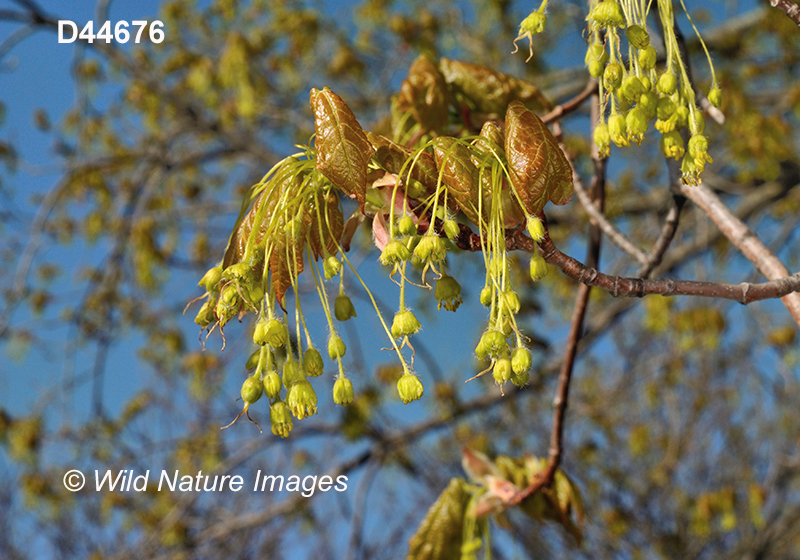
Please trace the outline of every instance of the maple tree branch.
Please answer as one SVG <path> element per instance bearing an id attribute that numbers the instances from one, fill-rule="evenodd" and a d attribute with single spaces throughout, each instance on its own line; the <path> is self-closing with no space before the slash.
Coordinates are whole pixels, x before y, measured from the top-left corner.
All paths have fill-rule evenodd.
<path id="1" fill-rule="evenodd" d="M 598 86 L 598 82 L 592 78 L 587 83 L 584 89 L 573 98 L 563 103 L 556 106 L 552 110 L 542 117 L 542 121 L 546 124 L 555 121 L 568 114 L 578 109 L 592 94 L 597 92 Z"/>
<path id="2" fill-rule="evenodd" d="M 710 188 L 700 183 L 697 187 L 681 185 L 681 192 L 695 203 L 716 225 L 729 240 L 767 279 L 778 282 L 788 277 L 790 273 L 786 267 L 764 244 L 751 229 L 738 219 Z M 800 293 L 793 293 L 797 290 L 792 290 L 773 297 L 780 297 L 797 324 L 800 325 Z M 792 278 L 799 276 L 795 274 Z"/>
<path id="3" fill-rule="evenodd" d="M 635 274 L 636 277 L 645 278 L 649 277 L 653 270 L 661 264 L 664 255 L 674 239 L 679 224 L 680 214 L 686 200 L 685 196 L 674 194 L 672 200 L 672 204 L 665 219 L 663 227 L 659 237 L 654 244 L 643 265 Z"/>
<path id="4" fill-rule="evenodd" d="M 800 6 L 789 0 L 770 0 L 770 5 L 781 10 L 800 27 Z"/>

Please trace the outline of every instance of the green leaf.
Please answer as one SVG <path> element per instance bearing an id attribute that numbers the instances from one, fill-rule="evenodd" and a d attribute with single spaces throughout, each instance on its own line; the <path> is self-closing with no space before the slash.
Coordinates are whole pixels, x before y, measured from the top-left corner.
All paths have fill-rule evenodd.
<path id="1" fill-rule="evenodd" d="M 310 104 L 315 117 L 315 145 L 317 152 L 316 169 L 322 173 L 336 186 L 349 196 L 354 196 L 363 210 L 366 198 L 366 185 L 367 167 L 374 150 L 352 112 L 342 99 L 327 87 L 322 90 L 312 89 L 310 95 Z"/>
<path id="2" fill-rule="evenodd" d="M 460 558 L 464 518 L 470 497 L 466 483 L 463 479 L 453 478 L 449 484 L 429 510 L 409 543 L 409 553 L 406 560 L 450 560 Z"/>

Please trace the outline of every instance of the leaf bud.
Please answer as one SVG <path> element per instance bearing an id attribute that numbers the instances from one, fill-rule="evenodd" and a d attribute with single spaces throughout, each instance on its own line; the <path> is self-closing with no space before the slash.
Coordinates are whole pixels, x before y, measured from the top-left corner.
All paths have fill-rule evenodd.
<path id="1" fill-rule="evenodd" d="M 281 379 L 276 371 L 272 370 L 265 375 L 262 382 L 264 393 L 269 399 L 277 398 L 280 394 L 282 387 Z"/>
<path id="2" fill-rule="evenodd" d="M 306 350 L 303 357 L 303 366 L 307 375 L 313 377 L 317 377 L 323 373 L 324 365 L 322 357 L 319 351 L 312 347 Z"/>
<path id="3" fill-rule="evenodd" d="M 380 256 L 380 262 L 385 265 L 392 265 L 400 263 L 409 259 L 411 255 L 406 245 L 398 240 L 393 240 L 386 244 L 383 251 Z"/>
<path id="4" fill-rule="evenodd" d="M 653 46 L 649 46 L 644 49 L 639 51 L 638 56 L 638 60 L 641 68 L 645 71 L 649 71 L 655 68 L 657 60 L 657 55 L 656 51 Z"/>
<path id="5" fill-rule="evenodd" d="M 349 297 L 344 294 L 340 294 L 335 300 L 334 309 L 334 313 L 337 320 L 343 322 L 357 316 L 355 309 Z"/>
<path id="6" fill-rule="evenodd" d="M 314 415 L 317 411 L 317 397 L 313 388 L 306 379 L 297 382 L 288 389 L 286 402 L 292 413 L 297 419 L 301 420 Z"/>
<path id="7" fill-rule="evenodd" d="M 286 403 L 282 401 L 279 401 L 270 406 L 270 415 L 271 429 L 273 434 L 281 437 L 286 438 L 292 430 L 293 426 L 293 423 L 290 409 Z"/>
<path id="8" fill-rule="evenodd" d="M 417 376 L 409 373 L 404 373 L 397 382 L 397 387 L 400 397 L 404 404 L 408 404 L 413 401 L 420 399 L 423 394 L 423 385 Z"/>
<path id="9" fill-rule="evenodd" d="M 339 336 L 334 333 L 331 336 L 328 341 L 328 353 L 331 360 L 335 360 L 344 356 L 346 351 L 346 346 L 343 340 Z"/>
<path id="10" fill-rule="evenodd" d="M 637 49 L 643 50 L 648 48 L 650 44 L 650 38 L 648 33 L 645 29 L 638 25 L 631 25 L 626 29 L 625 33 L 629 43 Z"/>
<path id="11" fill-rule="evenodd" d="M 330 279 L 336 276 L 341 270 L 342 266 L 340 261 L 336 257 L 332 256 L 329 256 L 324 259 L 323 264 L 323 268 L 324 274 L 326 279 Z"/>
<path id="12" fill-rule="evenodd" d="M 241 388 L 241 397 L 245 404 L 248 405 L 254 403 L 259 400 L 262 394 L 262 385 L 259 379 L 255 377 L 248 377 L 244 382 Z"/>
<path id="13" fill-rule="evenodd" d="M 345 406 L 351 403 L 354 398 L 354 391 L 351 381 L 343 376 L 338 378 L 334 384 L 333 391 L 333 398 L 335 403 Z"/>
<path id="14" fill-rule="evenodd" d="M 412 312 L 408 310 L 403 310 L 396 313 L 394 317 L 391 329 L 392 336 L 395 338 L 406 336 L 417 333 L 421 329 L 421 324 Z"/>

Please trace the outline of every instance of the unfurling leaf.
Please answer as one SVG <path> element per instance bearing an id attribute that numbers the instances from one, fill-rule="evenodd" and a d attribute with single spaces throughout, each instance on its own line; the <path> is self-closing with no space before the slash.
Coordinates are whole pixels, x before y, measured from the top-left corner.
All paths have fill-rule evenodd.
<path id="1" fill-rule="evenodd" d="M 449 196 L 456 201 L 458 206 L 473 223 L 480 224 L 478 211 L 480 192 L 480 171 L 472 161 L 469 148 L 452 137 L 440 136 L 433 141 L 435 160 L 442 174 L 442 182 L 447 187 Z M 484 212 L 489 208 L 483 204 Z"/>
<path id="2" fill-rule="evenodd" d="M 367 138 L 375 150 L 375 160 L 381 167 L 390 173 L 399 176 L 404 165 L 408 162 L 401 178 L 404 183 L 408 183 L 410 169 L 410 178 L 424 186 L 426 196 L 435 193 L 438 173 L 436 164 L 432 155 L 425 150 L 415 155 L 415 152 L 398 144 L 383 136 L 367 131 Z"/>
<path id="3" fill-rule="evenodd" d="M 280 195 L 278 188 L 267 188 L 259 194 L 249 211 L 240 218 L 229 241 L 223 260 L 223 269 L 242 260 L 244 256 L 246 246 L 256 221 L 258 220 L 257 232 L 254 244 L 260 243 L 263 238 Z"/>
<path id="4" fill-rule="evenodd" d="M 509 104 L 515 100 L 522 102 L 525 106 L 532 110 L 541 112 L 550 108 L 551 104 L 533 84 L 493 70 L 483 66 L 442 58 L 440 62 L 441 71 L 453 91 L 467 98 L 477 112 L 503 114 Z"/>
<path id="5" fill-rule="evenodd" d="M 348 196 L 354 196 L 363 210 L 366 198 L 366 180 L 368 163 L 373 153 L 373 149 L 360 125 L 352 112 L 342 99 L 327 87 L 322 90 L 311 89 L 310 104 L 315 117 L 315 145 L 317 152 L 316 168 Z"/>
<path id="6" fill-rule="evenodd" d="M 463 479 L 453 478 L 448 486 L 442 493 L 428 511 L 413 537 L 409 540 L 409 553 L 406 560 L 449 560 L 461 558 L 461 549 L 464 518 L 470 497 L 466 483 Z"/>
<path id="7" fill-rule="evenodd" d="M 398 100 L 398 109 L 410 111 L 418 123 L 427 131 L 431 130 L 439 131 L 446 125 L 448 117 L 449 93 L 446 81 L 434 61 L 428 55 L 420 55 L 411 65 L 408 76 L 403 82 Z"/>
<path id="8" fill-rule="evenodd" d="M 565 204 L 569 201 L 573 188 L 571 167 L 552 134 L 540 118 L 518 101 L 514 101 L 509 105 L 506 117 L 506 126 L 505 149 L 513 186 L 528 213 L 535 216 L 541 212 L 548 200 L 558 204 Z"/>

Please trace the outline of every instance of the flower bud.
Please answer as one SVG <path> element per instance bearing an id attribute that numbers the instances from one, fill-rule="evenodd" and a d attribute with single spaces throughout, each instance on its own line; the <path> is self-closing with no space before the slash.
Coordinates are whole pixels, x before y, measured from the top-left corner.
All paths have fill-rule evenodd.
<path id="1" fill-rule="evenodd" d="M 540 33 L 545 29 L 546 23 L 546 14 L 537 11 L 533 11 L 521 22 L 519 32 L 520 36 L 534 35 Z"/>
<path id="2" fill-rule="evenodd" d="M 255 284 L 246 291 L 249 297 L 249 302 L 256 306 L 263 300 L 264 296 L 264 289 L 259 285 Z"/>
<path id="3" fill-rule="evenodd" d="M 488 308 L 491 304 L 493 291 L 489 286 L 485 286 L 481 291 L 480 296 L 480 303 Z"/>
<path id="4" fill-rule="evenodd" d="M 684 184 L 697 186 L 700 182 L 699 175 L 699 171 L 691 154 L 687 153 L 684 157 L 681 163 L 681 170 L 682 174 L 681 179 Z"/>
<path id="5" fill-rule="evenodd" d="M 712 106 L 719 108 L 721 105 L 722 100 L 722 96 L 720 88 L 715 86 L 708 92 L 708 99 Z"/>
<path id="6" fill-rule="evenodd" d="M 644 88 L 645 92 L 651 92 L 653 87 L 653 85 L 651 79 L 647 76 L 640 76 L 640 80 Z"/>
<path id="7" fill-rule="evenodd" d="M 690 132 L 694 135 L 702 135 L 705 129 L 705 120 L 703 115 L 700 111 L 696 110 L 690 113 Z"/>
<path id="8" fill-rule="evenodd" d="M 677 79 L 675 75 L 669 72 L 664 72 L 659 78 L 657 84 L 657 90 L 660 94 L 665 95 L 670 95 L 674 93 L 677 89 Z"/>
<path id="9" fill-rule="evenodd" d="M 311 416 L 317 412 L 317 397 L 313 388 L 309 382 L 305 379 L 297 382 L 288 389 L 286 403 L 295 417 L 300 420 L 304 419 Z"/>
<path id="10" fill-rule="evenodd" d="M 414 251 L 414 256 L 422 262 L 430 261 L 435 263 L 443 261 L 446 255 L 446 248 L 442 239 L 433 235 L 425 235 L 420 240 Z"/>
<path id="11" fill-rule="evenodd" d="M 608 123 L 611 140 L 619 147 L 624 147 L 629 145 L 628 136 L 628 129 L 626 119 L 623 115 L 617 113 L 610 115 Z"/>
<path id="12" fill-rule="evenodd" d="M 354 398 L 354 390 L 351 381 L 347 378 L 342 376 L 337 379 L 333 388 L 333 398 L 335 403 L 345 406 L 351 403 Z"/>
<path id="13" fill-rule="evenodd" d="M 270 415 L 271 429 L 273 434 L 283 438 L 287 438 L 293 427 L 293 423 L 290 410 L 287 404 L 281 400 L 270 406 Z"/>
<path id="14" fill-rule="evenodd" d="M 650 44 L 650 40 L 648 32 L 645 29 L 638 25 L 632 25 L 627 28 L 625 33 L 629 43 L 637 49 L 642 50 L 647 49 Z"/>
<path id="15" fill-rule="evenodd" d="M 511 379 L 512 371 L 511 361 L 508 357 L 497 360 L 495 364 L 492 372 L 494 380 L 497 384 L 501 385 Z"/>
<path id="16" fill-rule="evenodd" d="M 265 343 L 274 348 L 282 347 L 288 341 L 288 333 L 284 324 L 277 319 L 273 318 L 265 322 L 262 321 L 258 323 L 263 326 L 263 342 L 256 341 L 255 333 L 254 336 L 254 341 L 258 344 L 262 345 Z"/>
<path id="17" fill-rule="evenodd" d="M 588 19 L 598 26 L 608 28 L 616 27 L 625 28 L 625 18 L 623 10 L 615 0 L 605 0 L 599 2 L 591 12 Z"/>
<path id="18" fill-rule="evenodd" d="M 335 300 L 334 313 L 337 320 L 343 322 L 357 316 L 355 309 L 349 297 L 344 294 L 340 294 Z"/>
<path id="19" fill-rule="evenodd" d="M 263 389 L 266 396 L 271 399 L 277 398 L 280 394 L 282 387 L 281 379 L 277 372 L 273 370 L 267 373 L 262 380 Z"/>
<path id="20" fill-rule="evenodd" d="M 331 360 L 335 360 L 344 356 L 346 350 L 346 346 L 343 340 L 336 334 L 332 334 L 328 342 L 328 350 L 329 356 Z"/>
<path id="21" fill-rule="evenodd" d="M 222 290 L 221 295 L 221 302 L 225 305 L 231 307 L 238 307 L 239 299 L 238 291 L 235 285 L 231 284 L 227 284 Z"/>
<path id="22" fill-rule="evenodd" d="M 323 373 L 324 365 L 320 352 L 316 349 L 312 347 L 306 350 L 303 357 L 303 365 L 306 375 L 313 377 L 317 377 Z"/>
<path id="23" fill-rule="evenodd" d="M 243 262 L 239 262 L 231 265 L 223 271 L 222 276 L 224 278 L 233 280 L 234 279 L 244 279 L 252 276 L 252 270 L 247 264 Z"/>
<path id="24" fill-rule="evenodd" d="M 207 327 L 210 323 L 214 322 L 213 308 L 208 301 L 202 305 L 195 318 L 195 323 L 203 328 Z"/>
<path id="25" fill-rule="evenodd" d="M 677 107 L 675 114 L 676 116 L 676 128 L 684 128 L 688 126 L 689 115 L 690 113 L 689 108 L 685 105 L 681 105 Z"/>
<path id="26" fill-rule="evenodd" d="M 262 394 L 262 386 L 260 380 L 255 377 L 248 377 L 244 382 L 241 389 L 241 397 L 245 404 L 248 405 L 254 403 L 259 400 Z"/>
<path id="27" fill-rule="evenodd" d="M 545 228 L 542 220 L 537 217 L 533 216 L 527 219 L 527 228 L 528 232 L 531 237 L 535 242 L 541 242 L 544 238 L 545 232 Z"/>
<path id="28" fill-rule="evenodd" d="M 612 62 L 606 66 L 603 74 L 603 78 L 606 86 L 610 89 L 614 89 L 620 86 L 621 82 L 622 82 L 623 72 L 622 66 L 617 62 Z"/>
<path id="29" fill-rule="evenodd" d="M 301 372 L 299 364 L 293 360 L 288 360 L 284 363 L 283 370 L 282 381 L 287 390 L 297 382 L 304 378 L 303 373 Z"/>
<path id="30" fill-rule="evenodd" d="M 699 134 L 695 134 L 689 139 L 688 146 L 688 154 L 694 159 L 694 163 L 698 170 L 698 173 L 704 171 L 706 163 L 713 163 L 713 160 L 707 152 L 708 148 L 708 142 L 706 138 Z"/>
<path id="31" fill-rule="evenodd" d="M 462 302 L 461 293 L 461 286 L 452 276 L 443 275 L 436 283 L 434 291 L 434 296 L 438 302 L 438 309 L 441 310 L 443 304 L 447 311 L 456 311 L 459 306 Z"/>
<path id="32" fill-rule="evenodd" d="M 504 335 L 499 330 L 487 330 L 482 336 L 476 348 L 476 353 L 479 358 L 483 359 L 490 356 L 503 356 L 508 354 L 509 349 Z"/>
<path id="33" fill-rule="evenodd" d="M 401 234 L 409 236 L 413 235 L 417 233 L 417 228 L 412 217 L 408 215 L 404 215 L 398 222 L 398 228 Z"/>
<path id="34" fill-rule="evenodd" d="M 255 326 L 253 336 L 253 341 L 256 345 L 263 346 L 267 344 L 267 321 L 258 321 Z"/>
<path id="35" fill-rule="evenodd" d="M 530 379 L 530 373 L 527 371 L 519 374 L 514 373 L 511 377 L 511 381 L 515 386 L 520 387 L 526 386 Z"/>
<path id="36" fill-rule="evenodd" d="M 592 43 L 588 48 L 585 57 L 585 63 L 588 64 L 594 60 L 600 61 L 604 64 L 608 61 L 609 57 L 604 45 L 598 42 L 596 43 Z"/>
<path id="37" fill-rule="evenodd" d="M 530 267 L 530 273 L 531 279 L 535 281 L 539 280 L 543 278 L 547 275 L 548 270 L 547 265 L 543 257 L 535 250 L 531 258 Z"/>
<path id="38" fill-rule="evenodd" d="M 260 357 L 261 350 L 257 349 L 250 355 L 245 365 L 245 369 L 249 370 L 253 370 L 257 367 Z"/>
<path id="39" fill-rule="evenodd" d="M 649 71 L 655 68 L 657 60 L 657 55 L 656 51 L 653 46 L 649 46 L 644 49 L 639 51 L 638 56 L 638 60 L 641 67 L 643 71 Z"/>
<path id="40" fill-rule="evenodd" d="M 402 311 L 398 311 L 394 317 L 391 329 L 392 336 L 395 338 L 406 336 L 417 333 L 421 327 L 420 323 L 411 311 L 407 310 Z"/>
<path id="41" fill-rule="evenodd" d="M 329 256 L 323 260 L 323 266 L 324 274 L 326 279 L 330 279 L 337 275 L 341 270 L 342 266 L 340 261 L 336 257 L 332 256 Z"/>
<path id="42" fill-rule="evenodd" d="M 589 73 L 593 78 L 598 79 L 603 75 L 605 68 L 605 64 L 599 60 L 592 60 L 588 62 L 587 66 Z"/>
<path id="43" fill-rule="evenodd" d="M 532 364 L 532 359 L 530 351 L 526 348 L 522 347 L 518 347 L 513 352 L 511 358 L 511 364 L 512 370 L 515 375 L 521 375 L 528 372 Z"/>
<path id="44" fill-rule="evenodd" d="M 198 284 L 200 287 L 204 287 L 209 292 L 213 291 L 216 286 L 222 278 L 222 266 L 218 266 L 208 270 L 201 279 Z"/>
<path id="45" fill-rule="evenodd" d="M 515 315 L 519 312 L 521 305 L 520 300 L 517 294 L 511 290 L 507 292 L 503 293 L 503 300 L 506 307 L 511 313 Z"/>
<path id="46" fill-rule="evenodd" d="M 444 232 L 451 241 L 456 239 L 460 232 L 460 227 L 459 229 L 458 223 L 453 220 L 446 219 L 444 222 L 443 227 Z"/>
<path id="47" fill-rule="evenodd" d="M 648 127 L 648 122 L 643 110 L 638 106 L 629 111 L 626 117 L 627 130 L 630 141 L 641 144 L 644 134 Z"/>
<path id="48" fill-rule="evenodd" d="M 674 102 L 670 98 L 666 97 L 663 97 L 658 100 L 657 107 L 657 115 L 658 119 L 662 120 L 666 120 L 675 113 L 676 107 Z"/>
<path id="49" fill-rule="evenodd" d="M 417 376 L 409 373 L 404 373 L 398 381 L 397 386 L 400 397 L 404 404 L 408 404 L 413 401 L 420 399 L 423 393 L 423 385 Z"/>
<path id="50" fill-rule="evenodd" d="M 622 81 L 620 91 L 624 99 L 630 104 L 631 104 L 639 100 L 640 96 L 644 93 L 644 88 L 639 78 L 634 75 L 627 75 Z"/>
<path id="51" fill-rule="evenodd" d="M 595 128 L 593 136 L 594 141 L 598 149 L 598 154 L 600 158 L 608 157 L 610 153 L 610 135 L 608 125 L 603 122 L 599 122 Z"/>
<path id="52" fill-rule="evenodd" d="M 383 251 L 380 256 L 380 262 L 385 265 L 392 265 L 400 263 L 409 259 L 411 255 L 405 244 L 397 240 L 393 240 L 386 244 Z"/>
<path id="53" fill-rule="evenodd" d="M 641 109 L 648 121 L 652 120 L 656 116 L 657 110 L 658 97 L 655 92 L 647 91 L 640 96 L 637 107 Z"/>

